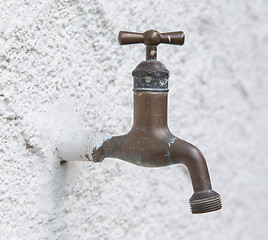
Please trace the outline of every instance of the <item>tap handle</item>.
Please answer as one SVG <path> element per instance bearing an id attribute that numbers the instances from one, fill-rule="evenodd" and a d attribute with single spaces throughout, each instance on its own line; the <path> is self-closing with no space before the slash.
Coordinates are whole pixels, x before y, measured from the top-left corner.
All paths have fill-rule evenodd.
<path id="1" fill-rule="evenodd" d="M 118 40 L 121 46 L 122 45 L 131 44 L 142 43 L 146 45 L 146 60 L 156 60 L 157 52 L 157 45 L 161 43 L 169 44 L 182 45 L 184 44 L 184 41 L 185 37 L 183 32 L 181 31 L 174 32 L 160 33 L 157 31 L 153 30 L 149 30 L 143 33 L 138 33 L 132 32 L 120 31 L 118 36 Z"/>
<path id="2" fill-rule="evenodd" d="M 181 31 L 174 32 L 160 33 L 155 30 L 148 30 L 147 32 L 141 33 L 122 31 L 120 31 L 118 36 L 118 40 L 120 44 L 121 45 L 143 43 L 147 46 L 156 46 L 161 43 L 169 44 L 182 45 L 184 44 L 185 34 Z"/>

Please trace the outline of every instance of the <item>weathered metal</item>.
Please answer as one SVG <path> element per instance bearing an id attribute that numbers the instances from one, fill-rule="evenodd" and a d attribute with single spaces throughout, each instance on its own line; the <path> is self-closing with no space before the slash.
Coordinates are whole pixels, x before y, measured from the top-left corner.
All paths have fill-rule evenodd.
<path id="1" fill-rule="evenodd" d="M 201 213 L 213 211 L 221 209 L 221 204 L 220 195 L 212 190 L 211 183 L 207 166 L 204 156 L 197 147 L 175 136 L 169 131 L 167 123 L 168 83 L 169 72 L 162 63 L 156 61 L 156 46 L 160 43 L 169 43 L 182 45 L 184 41 L 184 33 L 178 32 L 161 34 L 155 31 L 151 30 L 142 34 L 138 33 L 124 32 L 119 32 L 119 44 L 144 43 L 147 47 L 146 61 L 141 62 L 132 73 L 134 80 L 134 120 L 132 128 L 129 133 L 121 136 L 115 136 L 106 140 L 99 148 L 93 150 L 93 161 L 97 162 L 102 161 L 105 157 L 117 158 L 139 166 L 148 167 L 160 167 L 182 163 L 188 168 L 191 177 L 194 193 L 190 200 L 192 213 Z"/>
<path id="2" fill-rule="evenodd" d="M 139 64 L 133 71 L 132 73 L 134 81 L 133 80 L 134 86 L 133 90 L 136 92 L 140 91 L 141 92 L 168 92 L 168 84 L 169 72 L 166 68 L 161 62 L 155 60 L 153 61 L 144 61 Z"/>

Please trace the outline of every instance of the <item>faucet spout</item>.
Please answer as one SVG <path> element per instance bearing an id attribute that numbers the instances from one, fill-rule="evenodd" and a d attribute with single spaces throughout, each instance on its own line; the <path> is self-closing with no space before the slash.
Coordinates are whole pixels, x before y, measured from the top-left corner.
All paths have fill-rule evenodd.
<path id="1" fill-rule="evenodd" d="M 193 189 L 195 192 L 199 192 L 209 190 L 211 189 L 211 184 L 208 170 L 205 158 L 199 149 L 193 145 L 185 141 L 178 138 L 177 137 L 171 147 L 171 158 L 173 158 L 175 163 L 180 163 L 185 165 L 189 171 L 192 183 Z"/>
<path id="2" fill-rule="evenodd" d="M 177 163 L 182 163 L 187 167 L 190 174 L 191 179 L 194 192 L 192 196 L 189 201 L 192 213 L 204 213 L 219 210 L 222 208 L 220 195 L 212 189 L 212 187 L 206 162 L 205 158 L 199 149 L 193 145 L 185 141 L 180 139 L 176 139 L 172 147 L 172 157 L 174 153 L 174 158 Z"/>

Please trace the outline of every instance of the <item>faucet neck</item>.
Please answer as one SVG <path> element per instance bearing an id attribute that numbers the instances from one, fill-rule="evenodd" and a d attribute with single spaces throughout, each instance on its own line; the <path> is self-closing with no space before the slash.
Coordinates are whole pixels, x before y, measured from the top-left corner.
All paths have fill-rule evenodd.
<path id="1" fill-rule="evenodd" d="M 133 129 L 142 128 L 152 129 L 157 128 L 168 128 L 167 125 L 167 101 L 168 93 L 166 92 L 134 92 L 134 118 Z"/>
<path id="2" fill-rule="evenodd" d="M 146 48 L 146 61 L 156 61 L 157 57 L 157 47 L 155 46 L 147 45 Z"/>

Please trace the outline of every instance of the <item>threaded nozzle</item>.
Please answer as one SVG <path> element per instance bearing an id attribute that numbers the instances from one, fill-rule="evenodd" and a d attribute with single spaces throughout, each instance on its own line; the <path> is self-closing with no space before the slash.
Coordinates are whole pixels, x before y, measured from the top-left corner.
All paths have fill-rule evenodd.
<path id="1" fill-rule="evenodd" d="M 191 210 L 193 214 L 204 213 L 220 210 L 222 208 L 221 199 L 219 194 L 212 190 L 208 190 L 208 191 L 194 193 L 189 202 L 190 202 L 190 204 Z"/>

